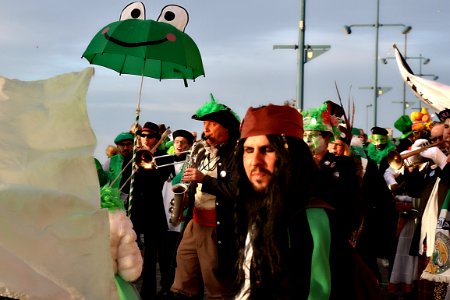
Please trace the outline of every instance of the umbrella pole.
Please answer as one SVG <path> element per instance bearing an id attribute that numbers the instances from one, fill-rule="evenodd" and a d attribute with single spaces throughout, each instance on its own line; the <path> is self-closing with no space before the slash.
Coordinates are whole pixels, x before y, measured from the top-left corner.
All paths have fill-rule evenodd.
<path id="1" fill-rule="evenodd" d="M 140 107 L 144 75 L 142 75 L 141 78 L 140 88 L 137 106 L 136 109 L 136 114 L 134 134 L 134 144 L 133 149 L 132 164 L 132 168 L 130 186 L 128 201 L 127 211 L 127 215 L 130 216 L 131 212 L 132 202 L 134 187 L 134 178 L 136 167 L 136 158 L 138 139 L 137 132 L 139 127 Z"/>

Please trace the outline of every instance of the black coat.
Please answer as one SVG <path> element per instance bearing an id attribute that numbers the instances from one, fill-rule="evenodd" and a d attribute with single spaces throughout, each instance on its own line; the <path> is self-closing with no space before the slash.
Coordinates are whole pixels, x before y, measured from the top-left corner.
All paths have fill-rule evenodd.
<path id="1" fill-rule="evenodd" d="M 150 233 L 164 232 L 168 230 L 166 215 L 163 202 L 162 193 L 163 184 L 170 174 L 172 169 L 171 166 L 147 170 L 141 168 L 135 172 L 133 187 L 133 195 L 131 203 L 130 216 L 134 228 L 137 233 Z M 157 164 L 160 165 L 170 162 L 174 158 L 157 159 Z M 163 151 L 157 150 L 153 156 L 159 156 L 167 154 Z"/>
<path id="2" fill-rule="evenodd" d="M 365 204 L 364 223 L 357 249 L 364 257 L 374 259 L 377 257 L 385 257 L 390 258 L 394 255 L 397 242 L 396 235 L 396 228 L 398 215 L 396 211 L 392 193 L 389 189 L 383 175 L 385 171 L 388 167 L 387 158 L 385 157 L 381 160 L 379 168 L 375 161 L 369 158 L 364 177 L 362 191 Z M 376 265 L 376 260 L 371 262 Z M 377 267 L 372 264 L 373 269 Z"/>
<path id="3" fill-rule="evenodd" d="M 234 145 L 227 144 L 219 149 L 218 154 L 219 158 L 217 164 L 217 179 L 205 174 L 202 184 L 202 191 L 216 196 L 216 227 L 219 267 L 220 274 L 230 277 L 236 258 L 234 244 L 235 240 L 233 214 L 233 208 L 236 192 L 236 179 L 234 159 Z M 185 221 L 186 225 L 192 217 L 192 212 L 194 205 L 195 193 L 197 184 L 190 184 L 189 191 L 189 209 Z M 205 157 L 205 152 L 201 151 L 195 160 L 200 163 Z"/>
<path id="4" fill-rule="evenodd" d="M 313 247 L 314 246 L 310 226 L 304 209 L 294 213 L 286 220 L 287 227 L 285 231 L 285 235 L 278 239 L 281 246 L 281 254 L 280 271 L 274 276 L 268 270 L 263 275 L 261 283 L 256 287 L 251 299 L 307 299 L 310 292 L 311 271 Z M 356 262 L 353 255 L 353 251 L 344 233 L 341 222 L 335 210 L 331 209 L 325 209 L 329 219 L 331 237 L 330 258 L 329 264 L 331 273 L 331 294 L 329 299 L 345 299 L 349 300 L 358 299 L 356 295 L 356 291 L 358 287 L 355 286 L 355 279 L 357 283 L 362 284 L 365 278 L 355 278 L 357 268 Z"/>
<path id="5" fill-rule="evenodd" d="M 345 221 L 344 227 L 348 234 L 357 229 L 360 223 L 362 213 L 361 196 L 361 180 L 358 174 L 357 167 L 355 161 L 352 157 L 342 156 L 337 156 L 331 153 L 327 152 L 320 161 L 319 165 L 326 179 L 327 185 L 322 192 L 324 193 L 323 197 L 335 208 L 341 219 Z"/>

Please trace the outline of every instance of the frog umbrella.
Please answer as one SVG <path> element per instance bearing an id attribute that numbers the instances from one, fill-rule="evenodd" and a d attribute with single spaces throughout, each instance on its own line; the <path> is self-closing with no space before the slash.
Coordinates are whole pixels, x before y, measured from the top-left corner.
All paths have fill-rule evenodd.
<path id="1" fill-rule="evenodd" d="M 205 75 L 199 49 L 195 43 L 184 31 L 189 19 L 189 15 L 183 7 L 176 5 L 168 5 L 163 8 L 157 20 L 146 20 L 144 3 L 140 2 L 133 2 L 126 6 L 122 11 L 119 21 L 108 24 L 97 33 L 91 41 L 82 56 L 92 64 L 103 66 L 116 71 L 120 74 L 127 74 L 141 76 L 141 84 L 136 112 L 135 133 L 139 125 L 140 102 L 141 98 L 143 77 L 149 77 L 160 80 L 167 79 L 182 79 L 187 88 L 187 78 L 194 81 L 198 76 Z M 135 135 L 133 156 L 132 160 L 133 164 L 131 178 L 128 211 L 130 211 L 132 198 L 134 167 L 136 161 L 137 139 Z"/>
<path id="2" fill-rule="evenodd" d="M 151 20 L 145 20 L 145 8 L 143 3 L 135 2 L 130 4 L 123 10 L 119 21 L 114 22 L 101 29 L 93 38 L 82 56 L 92 64 L 100 65 L 114 70 L 121 74 L 127 74 L 150 77 L 157 79 L 182 79 L 187 87 L 187 79 L 193 80 L 204 73 L 200 52 L 194 41 L 183 31 L 188 21 L 188 12 L 183 8 L 176 5 L 169 5 L 164 7 L 157 21 Z"/>

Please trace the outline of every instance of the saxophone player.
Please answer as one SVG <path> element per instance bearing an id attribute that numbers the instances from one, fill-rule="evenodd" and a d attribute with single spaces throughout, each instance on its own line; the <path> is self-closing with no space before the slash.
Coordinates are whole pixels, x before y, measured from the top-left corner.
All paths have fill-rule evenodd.
<path id="1" fill-rule="evenodd" d="M 204 290 L 210 299 L 226 299 L 230 290 L 229 285 L 233 281 L 232 268 L 235 261 L 233 254 L 233 216 L 232 209 L 235 192 L 232 172 L 234 172 L 234 149 L 239 136 L 240 119 L 229 107 L 220 103 L 211 95 L 211 100 L 199 108 L 192 118 L 203 122 L 203 132 L 204 148 L 195 156 L 195 168 L 188 168 L 184 171 L 182 181 L 190 182 L 188 191 L 190 206 L 185 222 L 180 243 L 177 250 L 175 279 L 171 289 L 175 293 L 176 299 L 195 298 L 202 296 Z"/>
<path id="2" fill-rule="evenodd" d="M 188 150 L 192 147 L 194 141 L 194 137 L 191 132 L 183 129 L 180 129 L 173 132 L 172 136 L 173 140 L 174 155 L 173 158 L 174 163 L 167 167 L 171 171 L 163 186 L 162 192 L 164 205 L 164 209 L 166 213 L 167 231 L 163 234 L 161 242 L 161 250 L 159 253 L 159 267 L 161 275 L 161 289 L 159 294 L 163 300 L 171 296 L 170 289 L 174 279 L 175 271 L 174 256 L 175 258 L 176 248 L 180 233 L 180 223 L 178 226 L 174 226 L 170 221 L 171 215 L 170 209 L 172 200 L 174 197 L 173 186 L 181 181 L 183 163 L 186 159 Z"/>

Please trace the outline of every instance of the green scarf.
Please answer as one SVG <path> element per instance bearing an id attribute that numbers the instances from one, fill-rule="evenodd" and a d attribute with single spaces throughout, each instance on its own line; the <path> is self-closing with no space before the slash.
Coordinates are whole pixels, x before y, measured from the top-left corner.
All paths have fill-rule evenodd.
<path id="1" fill-rule="evenodd" d="M 377 165 L 379 165 L 382 159 L 387 156 L 389 152 L 395 150 L 395 145 L 390 141 L 388 141 L 386 147 L 382 150 L 377 150 L 376 146 L 372 144 L 370 144 L 368 145 L 367 150 L 368 157 L 377 162 Z"/>

